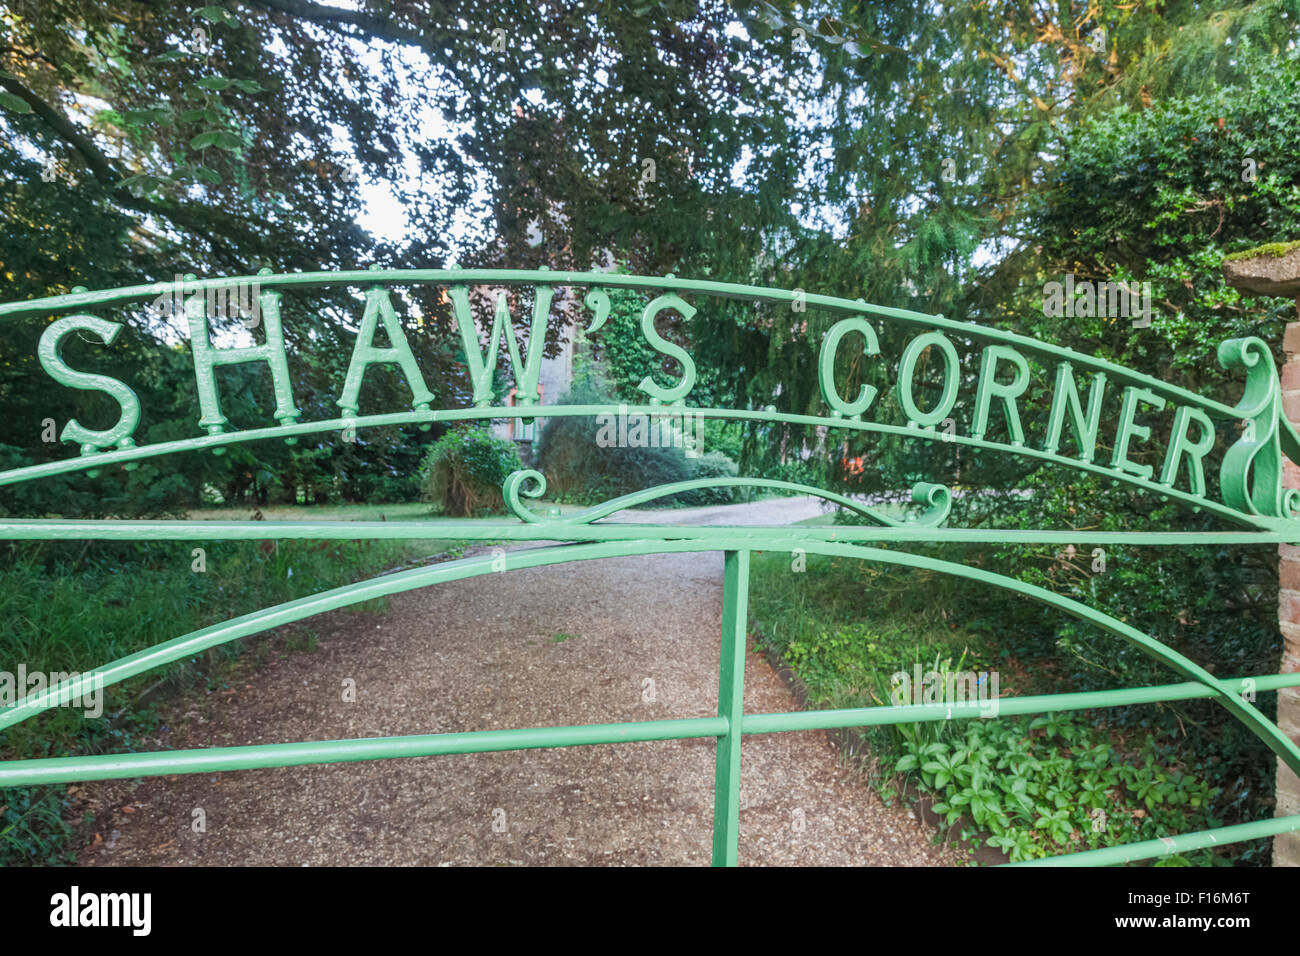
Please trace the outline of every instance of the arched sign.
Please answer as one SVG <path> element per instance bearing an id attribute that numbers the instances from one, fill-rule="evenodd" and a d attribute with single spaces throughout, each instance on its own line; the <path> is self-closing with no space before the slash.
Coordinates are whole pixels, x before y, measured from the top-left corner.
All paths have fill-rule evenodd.
<path id="1" fill-rule="evenodd" d="M 840 298 L 711 282 L 598 273 L 520 272 L 508 270 L 374 270 L 351 272 L 196 279 L 0 305 L 0 319 L 54 315 L 37 348 L 40 364 L 55 382 L 68 388 L 101 391 L 121 408 L 117 423 L 92 431 L 73 419 L 62 424 L 59 438 L 78 447 L 82 458 L 0 472 L 0 484 L 238 442 L 378 425 L 497 418 L 596 414 L 590 406 L 539 406 L 537 395 L 545 331 L 556 286 L 586 287 L 593 335 L 608 321 L 610 287 L 658 292 L 641 313 L 640 328 L 648 346 L 681 364 L 680 378 L 666 385 L 647 377 L 639 384 L 646 403 L 627 412 L 650 412 L 663 405 L 705 417 L 779 421 L 894 434 L 995 450 L 1092 472 L 1207 510 L 1248 528 L 1284 530 L 1300 513 L 1300 494 L 1281 489 L 1281 452 L 1300 459 L 1300 437 L 1281 413 L 1281 393 L 1269 346 L 1257 337 L 1224 341 L 1217 352 L 1222 366 L 1244 371 L 1243 398 L 1231 407 L 1100 359 L 1005 331 Z M 697 372 L 690 352 L 658 335 L 654 319 L 665 310 L 690 318 L 698 309 L 682 296 L 719 297 L 766 303 L 797 303 L 839 316 L 817 346 L 816 365 L 827 414 L 812 416 L 757 409 L 699 408 L 689 403 Z M 123 326 L 97 313 L 110 309 L 154 306 L 161 297 L 183 303 L 199 401 L 196 438 L 138 446 L 134 434 L 142 409 L 129 384 L 88 368 L 72 369 L 62 356 L 62 344 L 73 333 L 88 333 L 108 347 Z M 306 422 L 295 401 L 286 352 L 280 289 L 326 287 L 364 288 L 358 334 L 337 399 L 339 417 Z M 437 409 L 390 296 L 393 285 L 433 284 L 445 287 L 468 362 L 471 407 Z M 222 409 L 217 367 L 260 362 L 270 368 L 278 427 L 232 431 Z M 848 351 L 896 370 L 893 377 L 905 427 L 872 421 L 879 390 L 867 384 L 848 397 L 835 377 L 837 356 Z M 212 344 L 208 317 L 213 296 L 236 296 L 255 303 L 265 341 L 252 347 L 218 348 Z M 518 331 L 501 292 L 485 344 L 472 309 L 468 290 L 474 285 L 531 287 L 534 299 L 522 350 Z M 361 417 L 358 397 L 372 365 L 398 365 L 411 389 L 410 407 Z M 981 351 L 969 435 L 941 429 L 965 389 L 956 341 L 972 341 Z M 1032 380 L 1028 356 L 1049 372 L 1052 396 L 1046 429 L 1027 435 L 1019 403 Z M 1217 443 L 1216 421 L 1244 421 L 1244 431 L 1221 458 L 1219 498 L 1209 498 L 1203 461 Z M 918 359 L 928 351 L 940 357 L 942 395 L 924 409 L 915 384 Z M 891 322 L 916 331 L 898 356 L 882 355 L 877 325 Z M 510 406 L 492 385 L 503 342 L 518 399 Z M 1160 468 L 1133 462 L 1133 451 L 1160 440 L 1165 448 Z M 1155 435 L 1150 421 L 1160 412 L 1173 420 L 1166 435 Z M 1110 457 L 1097 458 L 1101 439 L 1109 439 Z M 1101 435 L 1102 420 L 1118 422 L 1112 434 Z M 389 345 L 373 344 L 381 324 Z"/>

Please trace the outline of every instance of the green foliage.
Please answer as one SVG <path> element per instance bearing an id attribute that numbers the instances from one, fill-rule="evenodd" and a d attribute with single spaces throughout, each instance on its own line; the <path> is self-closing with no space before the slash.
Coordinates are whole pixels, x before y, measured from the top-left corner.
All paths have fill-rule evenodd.
<path id="1" fill-rule="evenodd" d="M 647 377 L 664 386 L 677 381 L 683 372 L 678 362 L 651 347 L 641 329 L 641 316 L 649 301 L 644 292 L 635 290 L 610 289 L 610 311 L 605 325 L 588 340 L 584 340 L 584 356 L 595 367 L 617 400 L 631 404 L 646 404 L 650 396 L 638 387 Z M 655 328 L 668 341 L 692 351 L 693 344 L 681 316 L 673 310 L 659 313 Z M 716 389 L 715 375 L 709 363 L 696 362 L 696 382 L 691 392 L 691 405 L 710 406 Z"/>
<path id="2" fill-rule="evenodd" d="M 74 862 L 74 854 L 68 844 L 73 828 L 63 819 L 67 801 L 60 787 L 33 787 L 6 789 L 0 797 L 0 865 L 66 865 Z"/>
<path id="3" fill-rule="evenodd" d="M 189 476 L 166 471 L 155 462 L 146 460 L 130 473 L 115 467 L 93 478 L 83 474 L 58 475 L 18 484 L 0 487 L 0 512 L 12 517 L 42 517 L 74 514 L 85 517 L 174 517 L 183 512 L 179 504 L 193 496 Z M 0 471 L 37 464 L 22 449 L 0 444 Z"/>
<path id="4" fill-rule="evenodd" d="M 680 376 L 680 366 L 650 346 L 641 330 L 641 314 L 648 300 L 642 292 L 612 288 L 609 292 L 610 310 L 606 324 L 592 336 L 587 347 L 589 362 L 598 363 L 602 379 L 608 382 L 609 390 L 618 401 L 634 404 L 645 404 L 649 396 L 638 387 L 645 378 L 650 377 L 664 385 Z M 663 329 L 664 320 L 660 321 L 661 333 L 668 332 L 668 339 L 679 345 L 686 345 L 678 315 L 669 311 L 667 321 L 671 328 Z"/>
<path id="5" fill-rule="evenodd" d="M 422 494 L 416 475 L 380 474 L 363 474 L 359 479 L 355 496 L 346 496 L 346 500 L 381 503 L 400 503 L 418 500 Z"/>
<path id="6" fill-rule="evenodd" d="M 514 440 L 495 437 L 484 427 L 469 426 L 450 431 L 441 437 L 430 449 L 426 458 L 421 481 L 425 500 L 431 502 L 445 515 L 456 517 L 477 517 L 485 514 L 504 512 L 502 486 L 511 473 L 524 468 Z"/>
<path id="7" fill-rule="evenodd" d="M 656 446 L 608 441 L 611 428 L 616 432 L 618 402 L 600 367 L 588 364 L 575 377 L 574 385 L 559 404 L 593 404 L 610 406 L 612 412 L 603 420 L 593 417 L 552 417 L 545 422 L 538 448 L 538 468 L 547 478 L 549 491 L 558 498 L 578 502 L 596 502 L 652 487 L 695 478 L 733 476 L 739 473 L 736 464 L 720 452 L 707 452 L 696 457 L 688 456 L 685 442 Z M 719 488 L 687 491 L 659 500 L 658 504 L 704 504 L 723 503 L 735 500 L 735 489 Z"/>
<path id="8" fill-rule="evenodd" d="M 1214 717 L 1214 706 L 1190 710 L 1167 707 L 1116 708 L 1080 715 L 1047 715 L 1033 720 L 1009 717 L 871 727 L 856 732 L 873 760 L 866 768 L 886 799 L 898 792 L 897 773 L 939 798 L 934 809 L 965 838 L 977 837 L 1021 860 L 1257 819 L 1268 812 L 1256 790 L 1275 762 L 1255 752 L 1239 757 L 1229 751 L 1249 747 L 1248 735 Z M 789 665 L 806 687 L 810 707 L 857 707 L 890 704 L 891 675 L 921 663 L 923 671 L 998 670 L 1001 697 L 1169 681 L 1154 663 L 1141 663 L 1117 641 L 1093 638 L 1097 660 L 1084 665 L 1066 642 L 1080 638 L 1058 617 L 994 591 L 925 573 L 810 555 L 805 573 L 793 571 L 789 555 L 770 553 L 755 558 L 750 609 L 764 649 Z M 1258 842 L 1184 857 L 1190 863 L 1259 859 Z M 1113 585 L 1139 603 L 1150 584 L 1130 579 Z M 1213 777 L 1191 769 L 1214 766 Z"/>
<path id="9" fill-rule="evenodd" d="M 711 451 L 688 460 L 690 467 L 689 471 L 691 479 L 730 478 L 738 476 L 738 467 L 736 462 L 720 451 Z M 736 501 L 738 489 L 727 487 L 695 489 L 680 496 L 683 503 L 694 505 L 726 504 Z"/>
<path id="10" fill-rule="evenodd" d="M 1288 238 L 1300 232 L 1300 132 L 1283 118 L 1300 109 L 1300 60 L 1286 55 L 1237 85 L 1163 102 L 1145 110 L 1115 109 L 1072 129 L 1048 189 L 1035 202 L 1037 253 L 1014 262 L 1022 285 L 997 305 L 1016 330 L 1133 368 L 1232 405 L 1240 398 L 1240 376 L 1220 369 L 1214 354 L 1222 339 L 1256 334 L 1279 349 L 1290 303 L 1246 297 L 1225 285 L 1219 263 L 1234 246 L 1249 252 L 1263 240 Z M 1218 674 L 1239 676 L 1275 672 L 1282 642 L 1276 624 L 1277 560 L 1272 547 L 1228 548 L 1106 549 L 1104 571 L 1089 548 L 1062 557 L 1058 548 L 948 547 L 928 551 L 1045 586 L 1126 620 Z M 1007 465 L 970 454 L 963 459 L 962 479 L 1032 493 L 985 497 L 977 513 L 966 498 L 958 509 L 957 520 L 1012 528 L 1077 527 L 1118 531 L 1219 529 L 1218 521 L 1089 476 Z M 938 599 L 998 639 L 1008 653 L 1036 673 L 1036 691 L 1133 686 L 1168 681 L 1169 671 L 1143 654 L 1071 619 L 1016 603 L 965 582 L 953 582 Z M 1215 768 L 1217 813 L 1233 824 L 1272 813 L 1274 762 L 1267 748 L 1213 702 L 1197 700 L 1150 708 L 1122 708 L 1106 714 L 1111 726 L 1178 740 L 1177 758 Z M 1059 278 L 1068 271 L 1080 279 L 1132 278 L 1152 281 L 1154 313 L 1151 327 L 1134 330 L 1126 318 L 1046 316 L 1036 279 Z M 1042 427 L 1048 395 L 1044 377 L 1021 405 L 1027 431 Z M 1218 460 L 1237 433 L 1225 426 L 1205 466 L 1211 496 L 1217 493 Z M 1137 451 L 1134 458 L 1157 463 L 1163 450 L 1155 439 Z M 1260 846 L 1242 847 L 1243 861 L 1259 862 Z M 1257 163 L 1257 179 L 1243 176 L 1247 156 Z M 1271 694 L 1258 701 L 1266 715 L 1276 706 Z M 1152 429 L 1154 437 L 1168 433 L 1167 418 Z M 1114 434 L 1114 421 L 1106 420 L 1101 434 Z"/>
<path id="11" fill-rule="evenodd" d="M 1153 374 L 1219 400 L 1237 401 L 1241 376 L 1221 369 L 1214 355 L 1220 340 L 1256 334 L 1279 350 L 1290 303 L 1249 297 L 1227 287 L 1219 267 L 1226 254 L 1300 234 L 1300 130 L 1282 119 L 1300 109 L 1300 58 L 1289 56 L 1277 61 L 1240 86 L 1168 101 L 1146 110 L 1118 109 L 1072 130 L 1049 190 L 1040 197 L 1034 226 L 1043 238 L 1040 267 L 1049 278 L 1071 271 L 1078 279 L 1133 278 L 1153 283 L 1152 327 L 1134 331 L 1124 319 L 1051 317 L 1027 308 L 1024 331 Z"/>
<path id="12" fill-rule="evenodd" d="M 1145 840 L 1222 825 L 1209 809 L 1218 789 L 1183 768 L 1165 766 L 1169 756 L 1148 737 L 1130 755 L 1119 750 L 1102 728 L 1074 714 L 1059 713 L 1028 719 L 1014 717 L 970 720 L 948 740 L 908 743 L 894 765 L 896 772 L 914 775 L 924 787 L 939 796 L 931 809 L 950 826 L 969 820 L 959 831 L 963 840 L 987 836 L 984 842 L 1007 853 L 1013 862 Z M 1213 863 L 1211 851 L 1196 851 L 1185 856 L 1188 865 Z"/>
<path id="13" fill-rule="evenodd" d="M 1246 676 L 1276 671 L 1282 643 L 1277 626 L 1277 557 L 1272 547 L 1080 548 L 1073 553 L 1058 547 L 1006 547 L 936 550 L 952 559 L 973 562 L 1068 596 L 1128 622 L 1221 676 Z M 1035 693 L 1163 684 L 1175 676 L 1166 667 L 1134 648 L 1066 616 L 1018 602 L 971 584 L 954 580 L 938 599 L 940 604 L 996 639 L 1007 656 L 1035 674 Z M 1173 757 L 1214 768 L 1214 780 L 1221 783 L 1216 810 L 1232 824 L 1271 814 L 1275 761 L 1267 747 L 1213 700 L 1189 700 L 1148 708 L 1117 708 L 1106 713 L 1109 725 L 1178 741 Z M 999 499 L 998 526 L 1017 528 L 1043 527 L 1064 516 L 1075 526 L 1118 531 L 1166 529 L 1179 524 L 1209 530 L 1212 521 L 1189 522 L 1172 503 L 1163 505 L 1127 491 L 1107 488 L 1100 479 L 1080 478 L 1072 484 L 1037 485 L 1033 498 Z M 1275 712 L 1276 697 L 1265 693 L 1256 704 L 1269 717 Z M 1242 846 L 1247 860 L 1255 860 L 1260 847 Z"/>
<path id="14" fill-rule="evenodd" d="M 928 721 L 924 722 L 889 724 L 887 730 L 895 739 L 895 743 L 909 752 L 918 750 L 931 744 L 960 733 L 948 721 Z M 964 648 L 955 665 L 952 656 L 943 657 L 941 652 L 936 652 L 932 660 L 927 660 L 918 647 L 913 657 L 913 665 L 920 665 L 920 671 L 923 675 L 932 673 L 938 676 L 941 686 L 946 686 L 948 676 L 962 671 L 967 663 L 968 650 Z M 874 673 L 876 686 L 871 696 L 877 705 L 893 704 L 896 691 L 891 674 L 888 681 L 881 670 Z M 913 677 L 916 667 L 904 664 L 895 673 L 901 672 Z"/>

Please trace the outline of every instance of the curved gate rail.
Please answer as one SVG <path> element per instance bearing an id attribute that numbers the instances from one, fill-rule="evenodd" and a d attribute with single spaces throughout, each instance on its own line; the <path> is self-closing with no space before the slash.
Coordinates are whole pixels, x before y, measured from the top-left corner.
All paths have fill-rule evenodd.
<path id="1" fill-rule="evenodd" d="M 1098 474 L 1213 515 L 1242 530 L 1199 532 L 1107 532 L 946 528 L 953 497 L 942 484 L 919 483 L 912 498 L 925 509 L 902 521 L 829 491 L 756 477 L 702 479 L 653 488 L 568 516 L 538 516 L 522 499 L 542 497 L 546 480 L 534 470 L 511 474 L 502 493 L 517 522 L 271 522 L 0 519 L 0 540 L 113 540 L 426 539 L 440 535 L 483 541 L 561 541 L 560 545 L 472 557 L 385 575 L 259 610 L 143 650 L 0 708 L 0 731 L 77 696 L 242 637 L 386 595 L 483 574 L 582 560 L 679 552 L 723 551 L 725 571 L 717 717 L 5 761 L 0 763 L 0 787 L 476 752 L 707 737 L 717 739 L 713 862 L 733 866 L 737 860 L 741 739 L 750 734 L 976 718 L 986 714 L 981 703 L 890 706 L 772 714 L 742 712 L 750 553 L 794 550 L 913 567 L 975 580 L 1063 611 L 1141 649 L 1186 680 L 1161 686 L 1001 699 L 998 715 L 1031 714 L 1213 697 L 1300 775 L 1300 749 L 1253 705 L 1253 692 L 1300 686 L 1300 673 L 1221 679 L 1143 632 L 1092 607 L 1004 575 L 873 544 L 945 541 L 1174 547 L 1201 544 L 1300 543 L 1300 493 L 1281 489 L 1282 453 L 1300 462 L 1300 438 L 1281 413 L 1281 394 L 1270 350 L 1259 338 L 1228 340 L 1218 348 L 1221 365 L 1246 371 L 1243 400 L 1231 407 L 1103 360 L 1002 330 L 830 296 L 666 277 L 508 270 L 372 270 L 198 279 L 0 304 L 0 319 L 48 318 L 37 352 L 42 366 L 60 385 L 110 394 L 122 408 L 118 423 L 98 432 L 70 420 L 59 437 L 80 446 L 81 456 L 0 472 L 0 486 L 116 465 L 183 451 L 220 450 L 227 444 L 384 425 L 563 416 L 691 416 L 825 426 L 998 451 Z M 829 416 L 687 406 L 696 375 L 690 354 L 657 335 L 654 318 L 664 310 L 695 315 L 684 294 L 824 311 L 838 317 L 820 343 L 819 380 Z M 587 287 L 588 334 L 596 335 L 610 314 L 609 288 L 655 292 L 640 318 L 649 346 L 678 361 L 682 370 L 674 386 L 643 380 L 649 403 L 640 406 L 544 405 L 536 399 L 542 345 L 554 293 L 559 286 Z M 85 330 L 110 345 L 123 326 L 86 310 L 154 306 L 165 299 L 182 305 L 189 328 L 205 436 L 136 446 L 140 404 L 126 383 L 67 367 L 60 348 L 66 335 Z M 279 290 L 320 287 L 361 288 L 365 306 L 336 419 L 300 422 L 287 369 Z M 598 523 L 617 511 L 686 490 L 723 486 L 755 487 L 819 495 L 876 522 L 874 526 L 802 527 L 704 527 Z M 435 409 L 390 298 L 390 287 L 432 283 L 445 288 L 467 354 L 474 404 L 471 408 Z M 901 356 L 896 388 L 906 427 L 865 421 L 878 390 L 865 384 L 850 402 L 836 388 L 836 362 L 851 335 L 861 340 L 864 359 L 881 356 L 874 320 L 917 329 Z M 1101 865 L 1150 858 L 1300 829 L 1299 814 L 1031 862 Z M 228 432 L 213 371 L 218 365 L 267 362 L 275 384 L 276 426 Z M 241 294 L 250 286 L 265 329 L 265 344 L 242 348 L 214 348 L 208 322 L 213 297 Z M 484 352 L 469 289 L 480 286 L 534 289 L 530 335 L 522 353 L 502 293 Z M 1047 434 L 1039 448 L 1027 444 L 1017 404 L 1032 375 L 1024 351 L 1056 370 Z M 360 387 L 371 364 L 398 364 L 413 394 L 411 411 L 359 416 Z M 961 375 L 953 337 L 983 345 L 970 435 L 940 429 L 956 402 Z M 1142 404 L 1175 410 L 1161 475 L 1128 459 L 1133 443 L 1151 439 L 1151 428 L 1137 423 Z M 1201 460 L 1215 444 L 1214 421 L 1245 420 L 1245 432 L 1223 455 L 1219 499 L 1209 497 Z M 932 348 L 944 364 L 943 396 L 928 412 L 918 408 L 912 382 L 919 357 Z M 1124 386 L 1110 464 L 1094 461 L 1107 383 Z M 520 398 L 517 405 L 501 405 L 491 383 L 503 336 Z M 1078 369 L 1093 373 L 1085 409 L 1074 378 Z M 999 407 L 1007 440 L 988 438 L 994 405 Z M 1078 457 L 1059 453 L 1069 420 Z M 373 345 L 381 323 L 391 344 Z M 1011 382 L 998 381 L 999 364 L 1013 372 Z"/>

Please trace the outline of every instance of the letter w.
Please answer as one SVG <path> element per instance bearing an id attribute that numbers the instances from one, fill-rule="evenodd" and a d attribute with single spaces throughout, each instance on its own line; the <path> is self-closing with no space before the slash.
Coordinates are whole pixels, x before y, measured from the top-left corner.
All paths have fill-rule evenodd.
<path id="1" fill-rule="evenodd" d="M 531 328 L 526 349 L 526 360 L 521 358 L 504 291 L 498 293 L 495 315 L 485 354 L 480 351 L 478 331 L 471 312 L 467 286 L 454 286 L 449 292 L 466 354 L 473 390 L 473 403 L 480 407 L 489 406 L 494 399 L 493 378 L 503 333 L 512 364 L 519 405 L 534 405 L 537 401 L 540 367 L 550 309 L 554 290 L 549 286 L 536 287 Z"/>

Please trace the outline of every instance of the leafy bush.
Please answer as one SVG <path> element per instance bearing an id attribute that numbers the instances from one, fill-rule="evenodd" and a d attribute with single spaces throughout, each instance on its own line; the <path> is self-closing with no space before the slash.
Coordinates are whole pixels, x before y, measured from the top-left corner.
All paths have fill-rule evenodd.
<path id="1" fill-rule="evenodd" d="M 977 838 L 1019 860 L 1121 844 L 1214 827 L 1261 815 L 1253 779 L 1226 750 L 1229 744 L 1249 750 L 1244 731 L 1222 737 L 1179 727 L 1179 708 L 1198 703 L 1191 701 L 1026 719 L 1010 717 L 868 727 L 848 732 L 852 752 L 870 755 L 863 768 L 888 802 L 898 796 L 901 773 L 939 800 L 933 809 L 965 839 Z M 1092 663 L 1059 651 L 1052 639 L 1060 623 L 1029 604 L 949 579 L 941 589 L 929 573 L 810 555 L 805 573 L 796 573 L 787 554 L 768 553 L 755 558 L 750 604 L 763 649 L 787 664 L 807 688 L 809 707 L 843 708 L 890 704 L 891 674 L 920 663 L 926 671 L 1000 671 L 999 696 L 1120 686 L 1132 674 L 1097 676 Z M 1251 841 L 1162 861 L 1199 864 L 1253 859 L 1267 851 L 1267 841 Z M 1128 667 L 1112 639 L 1105 662 L 1118 670 Z M 1165 682 L 1153 666 L 1144 683 Z M 1204 722 L 1210 714 L 1197 712 L 1193 720 Z M 1091 676 L 1083 682 L 1078 666 Z"/>
<path id="2" fill-rule="evenodd" d="M 103 518 L 107 517 L 156 518 L 184 516 L 184 503 L 194 495 L 187 477 L 152 461 L 143 461 L 129 472 L 118 466 L 105 468 L 93 478 L 83 472 L 56 475 L 0 488 L 0 513 L 13 517 L 44 517 L 55 515 Z M 40 464 L 26 450 L 13 446 L 0 444 L 0 472 Z"/>
<path id="3" fill-rule="evenodd" d="M 539 445 L 537 467 L 546 476 L 550 492 L 560 498 L 577 501 L 600 501 L 659 485 L 701 477 L 736 476 L 737 464 L 718 451 L 688 458 L 685 447 L 623 447 L 598 443 L 603 423 L 592 417 L 553 417 L 544 425 Z M 620 404 L 610 388 L 593 369 L 575 376 L 574 385 L 559 404 L 595 404 L 616 407 Z M 735 499 L 735 489 L 703 489 L 672 496 L 661 503 L 686 504 L 726 503 Z"/>
<path id="4" fill-rule="evenodd" d="M 513 440 L 493 437 L 484 427 L 471 426 L 450 431 L 432 445 L 424 464 L 421 483 L 425 500 L 440 508 L 444 514 L 457 517 L 475 517 L 483 514 L 504 511 L 502 485 L 511 473 L 524 467 Z"/>
<path id="5" fill-rule="evenodd" d="M 720 451 L 712 451 L 693 459 L 688 459 L 692 478 L 698 479 L 703 478 L 737 477 L 738 467 L 736 462 Z M 683 503 L 694 505 L 727 504 L 736 500 L 739 489 L 733 487 L 700 488 L 680 496 Z"/>
<path id="6" fill-rule="evenodd" d="M 811 457 L 807 459 L 791 458 L 784 462 L 770 462 L 764 467 L 760 467 L 758 473 L 762 477 L 815 486 L 824 488 L 828 486 L 825 475 L 825 470 L 818 459 Z"/>
<path id="7" fill-rule="evenodd" d="M 1221 823 L 1208 808 L 1217 791 L 1193 774 L 1163 766 L 1167 757 L 1148 736 L 1134 757 L 1126 759 L 1101 732 L 1074 714 L 1056 713 L 1027 720 L 1014 718 L 965 721 L 964 733 L 951 740 L 909 744 L 894 768 L 900 772 L 912 773 L 941 798 L 931 808 L 951 826 L 967 816 L 981 832 L 990 833 L 985 842 L 1006 852 L 1013 862 L 1153 839 L 1173 833 L 1216 827 Z M 1169 862 L 1212 863 L 1211 851 L 1199 851 Z M 978 835 L 963 829 L 963 839 Z"/>
<path id="8" fill-rule="evenodd" d="M 357 500 L 369 503 L 393 504 L 418 501 L 423 492 L 419 476 L 396 474 L 367 474 L 358 479 L 359 494 Z"/>

